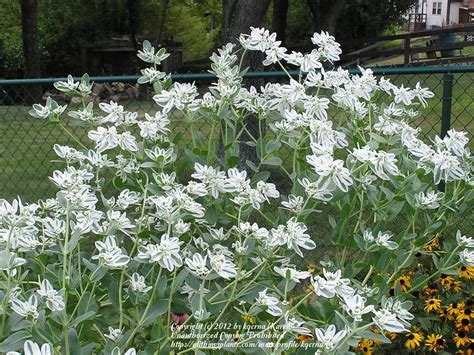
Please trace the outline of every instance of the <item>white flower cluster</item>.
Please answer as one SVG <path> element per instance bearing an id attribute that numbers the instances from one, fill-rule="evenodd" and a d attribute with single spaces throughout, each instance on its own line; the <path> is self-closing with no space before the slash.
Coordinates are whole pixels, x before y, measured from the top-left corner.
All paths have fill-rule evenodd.
<path id="1" fill-rule="evenodd" d="M 370 69 L 360 69 L 360 75 L 351 75 L 345 69 L 324 70 L 340 57 L 340 45 L 326 32 L 313 34 L 311 53 L 288 52 L 268 29 L 252 28 L 250 34 L 239 37 L 243 51 L 229 43 L 211 56 L 212 70 L 217 79 L 202 96 L 194 83 L 173 83 L 158 67 L 169 55 L 146 42 L 138 56 L 151 66 L 143 70 L 139 82 L 153 85 L 157 112 L 153 114 L 132 112 L 118 103 L 85 104 L 92 87 L 88 76 L 55 84 L 59 91 L 84 100 L 82 108 L 71 110 L 49 99 L 45 106 L 33 105 L 32 116 L 60 124 L 65 112 L 73 120 L 89 127 L 88 143 L 78 141 L 75 147 L 56 144 L 53 149 L 64 164 L 52 173 L 51 180 L 58 189 L 56 196 L 34 204 L 0 200 L 0 267 L 2 283 L 11 287 L 4 294 L 6 313 L 23 318 L 21 325 L 34 327 L 34 321 L 62 332 L 70 325 L 85 345 L 81 322 L 91 318 L 106 319 L 111 323 L 93 322 L 104 342 L 94 347 L 118 355 L 129 346 L 143 346 L 135 337 L 139 333 L 161 336 L 153 341 L 159 353 L 167 353 L 168 329 L 185 322 L 204 323 L 209 334 L 226 317 L 272 329 L 277 326 L 283 329 L 278 342 L 290 342 L 296 335 L 311 335 L 325 353 L 346 353 L 358 338 L 377 327 L 382 332 L 406 332 L 413 317 L 403 295 L 387 298 L 382 283 L 391 284 L 400 267 L 405 269 L 427 234 L 445 227 L 461 204 L 472 202 L 472 159 L 466 133 L 450 130 L 444 139 L 435 138 L 431 145 L 419 138 L 420 129 L 410 127 L 419 106 L 425 106 L 433 93 L 417 84 L 415 88 L 397 87 L 386 78 L 376 78 Z M 239 57 L 250 50 L 265 53 L 264 65 L 295 66 L 301 75 L 260 87 L 244 87 Z M 441 261 L 446 270 L 460 262 L 474 265 L 473 239 L 457 233 L 457 243 Z M 211 132 L 204 140 L 202 131 L 193 131 L 190 137 L 173 136 L 170 123 L 176 118 L 211 124 Z M 64 335 L 58 334 L 50 339 L 58 343 L 39 345 L 29 340 L 24 345 L 25 354 L 50 354 Z M 259 137 L 250 137 L 245 119 L 250 116 L 267 123 L 270 129 Z M 256 148 L 260 163 L 246 161 L 236 169 L 240 144 Z M 318 315 L 298 307 L 304 302 L 314 303 L 315 309 L 334 308 L 334 316 Z M 316 258 L 322 269 L 302 270 L 301 260 Z M 449 187 L 445 193 L 434 190 L 442 180 Z M 253 339 L 249 332 L 241 334 L 237 344 Z M 321 205 L 329 211 L 328 219 L 321 218 Z M 292 154 L 289 163 L 279 157 L 288 151 Z M 374 271 L 383 283 L 370 282 Z M 335 121 L 333 109 L 341 113 Z M 135 347 L 124 354 L 135 355 Z M 301 292 L 308 285 L 313 292 Z M 358 262 L 348 268 L 349 260 Z M 234 318 L 232 310 L 242 316 Z"/>

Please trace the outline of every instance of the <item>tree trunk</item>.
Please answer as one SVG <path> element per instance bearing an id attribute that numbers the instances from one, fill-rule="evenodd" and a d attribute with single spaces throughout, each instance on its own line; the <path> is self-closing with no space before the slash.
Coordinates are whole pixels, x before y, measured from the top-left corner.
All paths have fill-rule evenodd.
<path id="1" fill-rule="evenodd" d="M 343 11 L 346 5 L 346 0 L 331 0 L 328 5 L 330 5 L 327 11 L 322 12 L 322 17 L 325 19 L 322 22 L 322 30 L 328 31 L 331 35 L 335 35 L 336 28 L 339 17 Z"/>
<path id="2" fill-rule="evenodd" d="M 322 30 L 326 31 L 335 36 L 335 31 L 337 26 L 337 22 L 346 5 L 346 0 L 307 0 L 307 4 L 310 11 L 312 15 L 314 31 L 319 32 Z"/>
<path id="3" fill-rule="evenodd" d="M 160 17 L 159 27 L 158 34 L 158 41 L 160 45 L 162 41 L 164 26 L 167 14 L 170 1 L 171 0 L 163 0 L 161 16 Z"/>
<path id="4" fill-rule="evenodd" d="M 41 75 L 40 60 L 40 54 L 38 44 L 38 25 L 37 27 L 38 17 L 37 0 L 21 0 L 22 31 L 23 43 L 24 67 L 24 74 L 25 78 L 39 78 Z M 40 85 L 33 85 L 28 88 L 29 94 L 26 99 L 28 103 L 36 102 L 42 97 L 42 89 Z"/>
<path id="5" fill-rule="evenodd" d="M 139 22 L 139 13 L 138 9 L 140 5 L 140 0 L 127 0 L 128 15 L 129 25 L 129 31 L 130 39 L 135 50 L 137 52 L 139 48 L 138 49 L 139 46 L 137 42 L 136 35 L 138 30 Z"/>
<path id="6" fill-rule="evenodd" d="M 277 34 L 277 39 L 281 41 L 283 46 L 285 44 L 286 34 L 287 16 L 288 14 L 289 0 L 273 0 L 273 6 L 272 27 L 272 31 Z"/>
<path id="7" fill-rule="evenodd" d="M 238 43 L 238 38 L 241 33 L 250 33 L 250 27 L 264 27 L 265 15 L 270 4 L 271 0 L 223 0 L 223 38 L 225 42 Z M 259 71 L 263 70 L 262 62 L 264 58 L 263 53 L 254 51 L 248 51 L 245 56 L 242 62 L 242 68 L 249 67 L 251 71 Z M 240 168 L 245 168 L 247 159 L 258 165 L 258 159 L 255 148 L 242 143 L 239 147 L 239 164 Z M 261 122 L 262 127 L 259 127 L 259 122 L 257 117 L 253 116 L 248 116 L 245 121 L 248 130 L 256 140 L 260 135 L 260 131 L 265 132 L 264 122 Z M 258 88 L 264 84 L 263 79 L 246 79 L 243 84 L 247 87 L 254 86 Z M 241 136 L 242 141 L 250 141 L 250 137 L 245 134 Z"/>

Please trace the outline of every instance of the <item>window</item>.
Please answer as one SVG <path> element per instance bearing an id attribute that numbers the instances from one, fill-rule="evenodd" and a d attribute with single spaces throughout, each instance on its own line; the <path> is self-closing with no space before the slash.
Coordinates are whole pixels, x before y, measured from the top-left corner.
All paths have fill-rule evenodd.
<path id="1" fill-rule="evenodd" d="M 433 2 L 432 14 L 435 15 L 441 15 L 442 2 Z"/>

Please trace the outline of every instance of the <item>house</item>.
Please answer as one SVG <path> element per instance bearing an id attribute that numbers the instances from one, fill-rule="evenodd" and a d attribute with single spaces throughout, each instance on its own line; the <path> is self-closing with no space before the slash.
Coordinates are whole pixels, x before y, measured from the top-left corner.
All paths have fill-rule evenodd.
<path id="1" fill-rule="evenodd" d="M 461 23 L 474 23 L 474 0 L 419 0 L 414 7 L 413 7 L 408 15 L 409 21 L 409 31 L 415 31 L 432 28 L 449 26 Z"/>

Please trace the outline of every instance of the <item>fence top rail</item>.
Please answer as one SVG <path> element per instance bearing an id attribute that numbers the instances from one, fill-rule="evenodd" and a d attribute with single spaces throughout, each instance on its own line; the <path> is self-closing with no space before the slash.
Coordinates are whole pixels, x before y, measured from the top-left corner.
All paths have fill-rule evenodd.
<path id="1" fill-rule="evenodd" d="M 456 66 L 438 66 L 416 67 L 382 67 L 370 68 L 375 75 L 388 75 L 411 74 L 432 74 L 455 73 L 461 73 L 474 72 L 474 65 L 458 65 Z M 48 78 L 26 79 L 4 79 L 0 80 L 0 86 L 27 85 L 52 84 L 58 81 L 64 81 L 68 78 Z M 171 78 L 175 81 L 192 81 L 197 80 L 208 81 L 216 78 L 215 74 L 207 73 L 172 73 Z M 125 76 L 104 76 L 90 77 L 91 81 L 98 82 L 135 82 L 140 77 L 135 75 L 129 75 Z M 279 78 L 286 77 L 288 73 L 281 71 L 258 71 L 254 72 L 248 72 L 244 74 L 244 78 Z M 352 68 L 348 70 L 351 74 L 360 74 L 360 69 L 356 68 Z M 287 71 L 290 75 L 296 77 L 300 75 L 300 71 Z M 80 77 L 75 77 L 74 80 L 80 80 Z"/>

